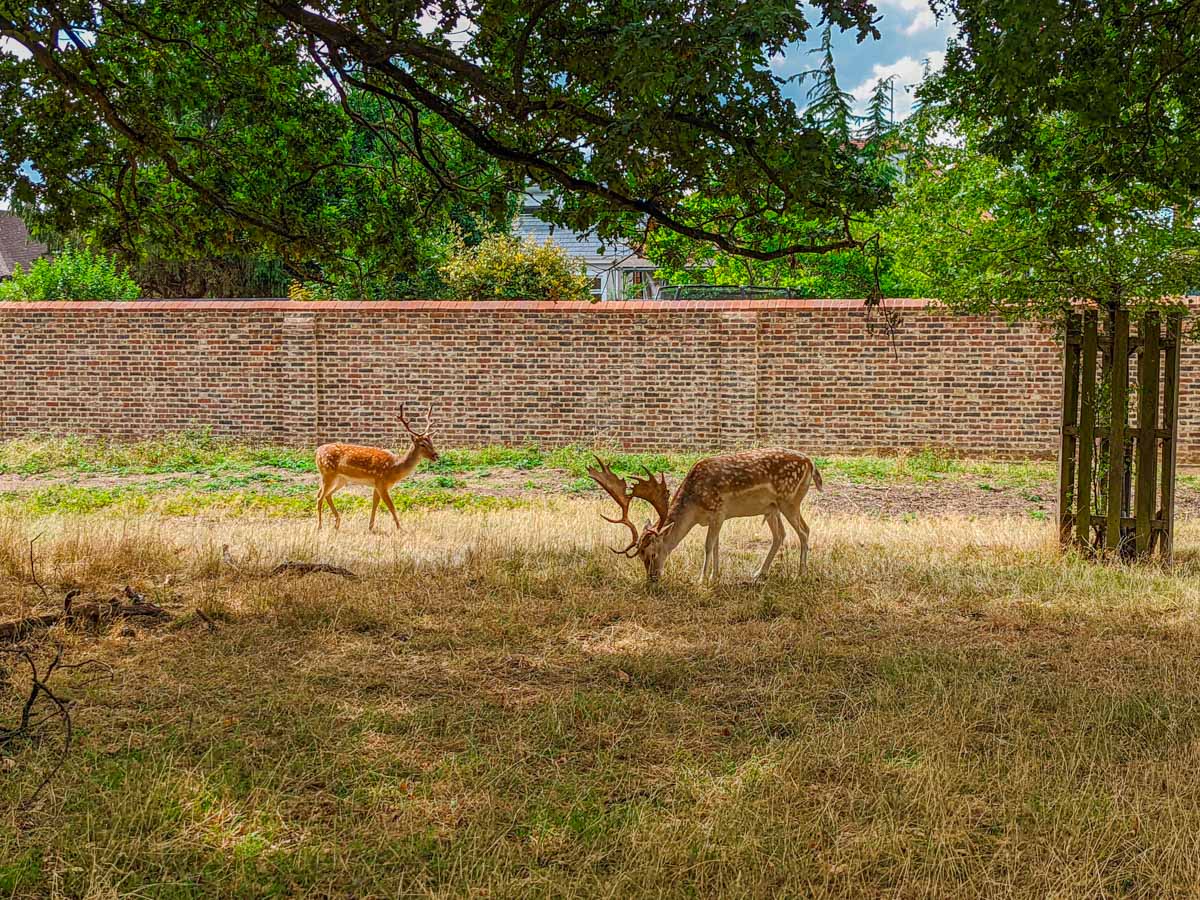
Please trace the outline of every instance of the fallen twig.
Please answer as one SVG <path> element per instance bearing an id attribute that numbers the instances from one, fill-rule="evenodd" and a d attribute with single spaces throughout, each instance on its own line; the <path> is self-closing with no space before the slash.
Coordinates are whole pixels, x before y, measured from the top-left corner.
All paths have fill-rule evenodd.
<path id="1" fill-rule="evenodd" d="M 315 573 L 326 573 L 345 577 L 351 580 L 358 580 L 359 576 L 345 568 L 328 564 L 293 561 L 289 560 L 279 564 L 269 573 L 269 577 L 273 577 L 288 574 L 298 576 Z"/>
<path id="2" fill-rule="evenodd" d="M 63 727 L 62 747 L 54 764 L 27 799 L 25 805 L 32 803 L 64 764 L 73 739 L 73 726 L 70 713 L 71 701 L 58 695 L 48 684 L 57 671 L 78 670 L 94 667 L 110 672 L 110 668 L 95 659 L 72 664 L 62 662 L 63 647 L 55 642 L 55 654 L 43 673 L 40 672 L 35 651 L 28 647 L 0 647 L 0 653 L 24 662 L 29 670 L 30 692 L 23 704 L 18 722 L 11 727 L 0 725 L 0 748 L 6 748 L 20 740 L 32 740 L 36 738 L 43 724 L 54 718 L 59 719 Z M 38 703 L 44 697 L 54 709 L 39 717 L 34 716 Z M 11 679 L 6 677 L 0 684 L 11 685 Z"/>
<path id="3" fill-rule="evenodd" d="M 42 536 L 39 534 L 30 539 L 29 546 L 29 557 L 31 573 L 31 577 L 34 583 L 39 589 L 47 602 L 50 601 L 49 595 L 46 589 L 38 579 L 36 572 L 34 552 L 34 543 Z"/>

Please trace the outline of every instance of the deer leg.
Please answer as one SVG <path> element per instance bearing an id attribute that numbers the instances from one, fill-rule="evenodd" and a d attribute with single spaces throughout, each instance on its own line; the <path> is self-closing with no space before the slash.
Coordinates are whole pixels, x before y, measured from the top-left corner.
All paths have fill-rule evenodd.
<path id="1" fill-rule="evenodd" d="M 322 489 L 322 499 L 329 507 L 334 517 L 334 524 L 335 530 L 340 529 L 340 515 L 332 499 L 332 495 L 344 485 L 336 477 L 330 479 L 323 484 Z"/>
<path id="2" fill-rule="evenodd" d="M 387 487 L 382 487 L 378 489 L 381 496 L 393 518 L 397 530 L 400 530 L 400 525 L 395 507 L 388 491 Z"/>
<path id="3" fill-rule="evenodd" d="M 336 480 L 336 475 L 332 473 L 328 473 L 321 472 L 321 483 L 317 495 L 316 500 L 318 516 L 318 529 L 321 530 L 323 523 L 323 507 L 325 499 L 332 491 Z"/>
<path id="4" fill-rule="evenodd" d="M 719 579 L 719 538 L 722 521 L 718 520 L 710 524 L 707 533 L 705 551 L 705 567 L 707 571 L 709 581 L 715 581 Z"/>
<path id="5" fill-rule="evenodd" d="M 373 528 L 377 510 L 380 502 L 380 494 L 378 488 L 375 488 L 373 492 L 372 505 L 369 523 L 369 532 L 373 532 Z"/>
<path id="6" fill-rule="evenodd" d="M 796 507 L 782 507 L 783 514 L 796 532 L 800 540 L 801 546 L 801 568 L 803 572 L 807 567 L 809 544 L 809 526 L 803 518 L 797 505 Z"/>
<path id="7" fill-rule="evenodd" d="M 332 495 L 334 491 L 330 490 L 325 492 L 324 500 L 328 505 L 334 516 L 335 521 L 334 526 L 336 531 L 340 529 L 340 514 L 333 502 Z"/>
<path id="8" fill-rule="evenodd" d="M 776 510 L 764 517 L 772 533 L 772 544 L 753 580 L 757 581 L 765 579 L 767 573 L 778 551 L 785 539 L 785 531 L 780 513 Z"/>

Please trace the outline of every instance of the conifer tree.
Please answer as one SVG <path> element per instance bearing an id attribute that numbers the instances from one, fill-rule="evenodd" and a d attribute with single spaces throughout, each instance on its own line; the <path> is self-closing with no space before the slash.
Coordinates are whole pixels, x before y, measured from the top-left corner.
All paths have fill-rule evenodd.
<path id="1" fill-rule="evenodd" d="M 810 52 L 819 54 L 820 60 L 817 68 L 808 74 L 814 79 L 807 95 L 809 104 L 805 115 L 811 122 L 826 132 L 839 138 L 844 143 L 849 143 L 855 117 L 852 111 L 853 95 L 841 89 L 838 82 L 832 47 L 832 29 L 827 25 L 822 34 L 821 45 Z"/>

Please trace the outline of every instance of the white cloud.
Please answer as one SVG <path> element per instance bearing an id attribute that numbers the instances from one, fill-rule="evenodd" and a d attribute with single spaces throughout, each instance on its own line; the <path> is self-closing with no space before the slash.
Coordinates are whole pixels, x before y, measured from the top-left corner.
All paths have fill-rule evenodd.
<path id="1" fill-rule="evenodd" d="M 928 59 L 931 73 L 940 70 L 945 61 L 945 51 L 932 51 L 920 60 L 908 54 L 889 64 L 874 63 L 871 75 L 851 91 L 856 101 L 857 112 L 861 113 L 865 109 L 866 103 L 879 80 L 891 76 L 895 76 L 894 89 L 894 115 L 896 122 L 906 118 L 912 111 L 915 90 L 920 83 L 924 73 L 924 58 Z"/>
<path id="2" fill-rule="evenodd" d="M 931 9 L 927 0 L 880 0 L 879 5 L 884 13 L 889 8 L 911 17 L 902 30 L 905 35 L 911 36 L 937 27 L 937 20 Z"/>
<path id="3" fill-rule="evenodd" d="M 457 49 L 463 46 L 473 36 L 476 29 L 475 23 L 464 17 L 458 17 L 453 26 L 445 35 L 452 48 Z M 432 35 L 440 29 L 441 25 L 442 10 L 440 4 L 422 11 L 418 21 L 418 28 L 422 35 L 427 37 Z"/>
<path id="4" fill-rule="evenodd" d="M 29 52 L 22 46 L 9 38 L 0 37 L 0 54 L 8 54 L 16 57 L 20 59 L 25 59 L 30 56 Z"/>

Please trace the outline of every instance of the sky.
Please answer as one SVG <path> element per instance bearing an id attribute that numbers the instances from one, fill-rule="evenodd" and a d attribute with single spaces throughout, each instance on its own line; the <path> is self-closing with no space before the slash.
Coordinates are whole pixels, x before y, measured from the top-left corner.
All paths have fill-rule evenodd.
<path id="1" fill-rule="evenodd" d="M 21 58 L 25 58 L 29 55 L 27 51 L 14 41 L 8 38 L 0 37 L 0 52 L 6 52 L 17 56 Z"/>
<path id="2" fill-rule="evenodd" d="M 910 113 L 913 101 L 912 90 L 920 81 L 924 60 L 928 58 L 932 70 L 936 71 L 943 63 L 946 43 L 952 32 L 951 23 L 936 21 L 926 0 L 874 0 L 881 18 L 877 25 L 882 37 L 878 40 L 868 39 L 858 45 L 853 33 L 834 33 L 834 59 L 840 86 L 855 95 L 859 115 L 864 111 L 866 102 L 878 79 L 895 74 L 895 116 L 898 121 Z M 784 56 L 772 59 L 772 67 L 780 76 L 789 77 L 814 67 L 817 58 L 808 52 L 820 44 L 820 32 L 815 29 L 810 32 L 810 41 L 792 45 Z M 793 82 L 784 90 L 802 106 L 808 86 Z"/>

